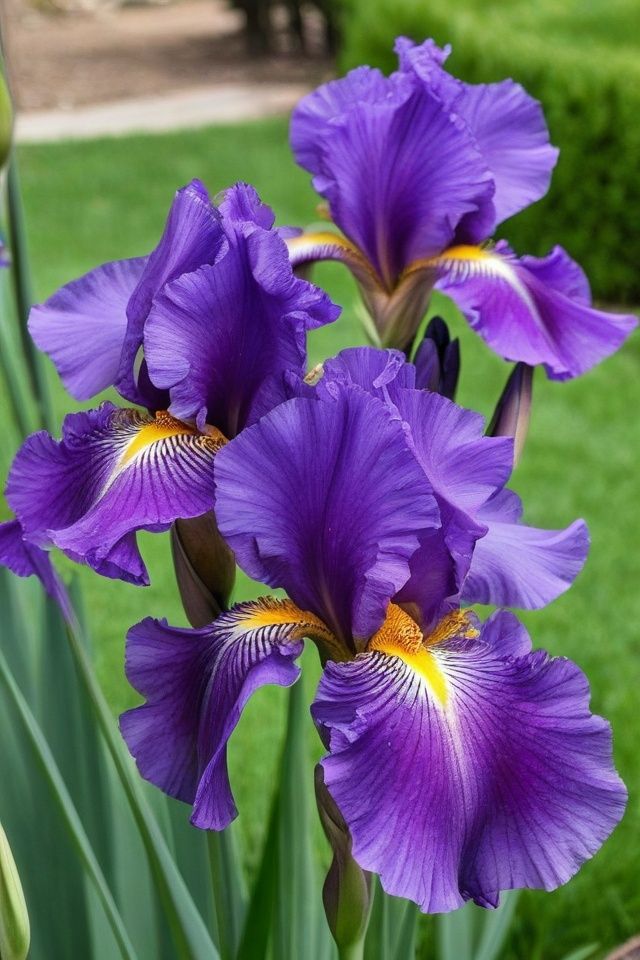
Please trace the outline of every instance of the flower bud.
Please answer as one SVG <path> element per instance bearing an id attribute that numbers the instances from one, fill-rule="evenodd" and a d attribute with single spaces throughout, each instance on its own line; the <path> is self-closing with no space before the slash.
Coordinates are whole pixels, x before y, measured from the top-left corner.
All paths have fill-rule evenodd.
<path id="1" fill-rule="evenodd" d="M 415 355 L 414 362 L 416 369 L 416 386 L 420 389 L 426 389 L 440 394 L 451 400 L 455 399 L 460 369 L 460 352 L 458 339 L 451 341 L 447 323 L 441 318 L 437 316 L 432 318 L 426 329 L 424 337 Z"/>
<path id="2" fill-rule="evenodd" d="M 352 842 L 346 823 L 325 785 L 322 766 L 318 764 L 315 769 L 315 788 L 317 805 L 323 829 L 333 851 L 333 859 L 323 887 L 323 901 L 328 924 L 336 944 L 343 950 L 363 940 L 368 924 L 372 900 L 371 874 L 361 869 L 351 855 Z"/>
<path id="3" fill-rule="evenodd" d="M 15 862 L 4 830 L 0 824 L 0 960 L 25 960 L 28 954 L 30 942 L 30 924 L 25 899 Z"/>
<path id="4" fill-rule="evenodd" d="M 186 615 L 193 627 L 203 627 L 210 623 L 223 611 L 227 609 L 235 578 L 235 556 L 220 534 L 213 511 L 199 517 L 177 520 L 171 528 L 171 543 L 175 574 Z"/>
<path id="5" fill-rule="evenodd" d="M 532 396 L 533 367 L 521 362 L 517 362 L 508 378 L 504 389 L 498 401 L 490 424 L 487 430 L 487 436 L 510 436 L 514 438 L 514 467 L 519 462 L 524 446 L 529 426 Z"/>

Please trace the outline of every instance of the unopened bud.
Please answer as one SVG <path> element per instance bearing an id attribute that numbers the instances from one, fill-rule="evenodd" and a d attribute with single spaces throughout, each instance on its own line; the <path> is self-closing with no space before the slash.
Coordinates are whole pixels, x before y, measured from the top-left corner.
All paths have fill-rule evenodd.
<path id="1" fill-rule="evenodd" d="M 193 627 L 203 627 L 210 623 L 223 611 L 227 609 L 235 578 L 235 556 L 220 534 L 213 511 L 196 518 L 177 520 L 171 528 L 171 543 L 175 574 L 186 615 Z"/>
<path id="2" fill-rule="evenodd" d="M 447 324 L 438 316 L 432 318 L 426 329 L 424 337 L 415 355 L 414 362 L 416 369 L 416 386 L 420 389 L 426 389 L 440 394 L 451 400 L 455 399 L 460 369 L 460 353 L 458 340 L 451 340 Z"/>
<path id="3" fill-rule="evenodd" d="M 519 462 L 527 436 L 530 418 L 532 397 L 533 368 L 522 362 L 517 362 L 508 378 L 504 389 L 498 401 L 490 424 L 487 430 L 487 436 L 510 436 L 514 438 L 514 467 Z"/>
<path id="4" fill-rule="evenodd" d="M 318 764 L 315 769 L 315 790 L 318 809 L 323 829 L 333 851 L 333 859 L 323 887 L 323 901 L 329 928 L 338 947 L 343 950 L 363 941 L 368 924 L 372 900 L 371 874 L 361 869 L 352 856 L 352 843 L 348 828 L 338 808 L 325 785 L 322 766 Z"/>
<path id="5" fill-rule="evenodd" d="M 25 960 L 28 954 L 30 942 L 30 924 L 25 899 L 15 862 L 4 830 L 0 824 L 0 960 Z"/>

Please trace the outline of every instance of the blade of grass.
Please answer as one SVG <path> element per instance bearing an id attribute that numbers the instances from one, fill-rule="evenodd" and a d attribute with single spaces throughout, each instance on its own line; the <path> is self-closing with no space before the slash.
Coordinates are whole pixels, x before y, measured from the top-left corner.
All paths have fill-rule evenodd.
<path id="1" fill-rule="evenodd" d="M 564 957 L 562 960 L 588 960 L 595 952 L 598 948 L 598 944 L 591 944 L 577 949 Z"/>
<path id="2" fill-rule="evenodd" d="M 42 426 L 51 432 L 55 427 L 44 360 L 31 339 L 27 325 L 29 314 L 33 301 L 24 215 L 16 161 L 13 155 L 8 167 L 7 200 L 9 243 L 11 251 L 11 271 L 13 280 L 19 332 L 24 356 L 34 396 L 37 400 L 39 417 Z"/>
<path id="3" fill-rule="evenodd" d="M 212 892 L 206 833 L 193 827 L 188 820 L 189 808 L 179 801 L 163 797 L 167 809 L 173 843 L 172 848 L 177 866 L 181 873 L 208 930 L 212 932 L 212 937 L 219 950 L 219 944 L 215 928 L 214 906 Z"/>
<path id="4" fill-rule="evenodd" d="M 473 960 L 474 936 L 474 924 L 475 918 L 472 904 L 468 903 L 465 906 L 452 913 L 436 916 L 436 935 L 440 960 Z"/>
<path id="5" fill-rule="evenodd" d="M 266 960 L 268 952 L 273 913 L 274 913 L 278 871 L 277 867 L 280 794 L 277 788 L 273 798 L 268 826 L 258 872 L 252 888 L 245 919 L 241 942 L 238 951 L 238 960 Z"/>
<path id="6" fill-rule="evenodd" d="M 95 675 L 92 664 L 86 653 L 78 622 L 67 622 L 67 637 L 73 657 L 99 727 L 124 790 L 146 850 L 151 868 L 176 944 L 179 956 L 195 960 L 219 960 L 219 955 L 170 853 L 166 841 L 142 792 L 140 783 Z"/>
<path id="7" fill-rule="evenodd" d="M 412 903 L 406 902 L 403 916 L 399 917 L 396 929 L 395 944 L 392 954 L 393 960 L 410 960 L 415 957 L 417 932 L 418 912 L 416 906 Z"/>
<path id="8" fill-rule="evenodd" d="M 234 960 L 240 943 L 246 912 L 246 890 L 238 853 L 234 829 L 230 826 L 222 832 L 208 832 L 207 839 L 212 889 L 221 960 Z"/>
<path id="9" fill-rule="evenodd" d="M 274 956 L 279 960 L 292 960 L 315 955 L 314 933 L 318 930 L 317 915 L 321 902 L 319 883 L 314 882 L 311 818 L 313 778 L 306 732 L 310 728 L 309 715 L 304 684 L 301 679 L 290 688 L 287 727 L 281 769 L 277 860 L 278 870 L 274 935 Z"/>
<path id="10" fill-rule="evenodd" d="M 121 955 L 125 960 L 136 960 L 136 955 L 116 905 L 69 793 L 45 738 L 20 690 L 10 672 L 4 655 L 0 652 L 0 678 L 20 720 L 35 756 L 50 787 L 53 796 L 68 828 L 79 856 L 99 896 L 108 919 Z"/>
<path id="11" fill-rule="evenodd" d="M 494 911 L 482 911 L 480 922 L 480 934 L 478 947 L 475 954 L 475 960 L 496 960 L 499 956 L 512 923 L 519 898 L 519 890 L 506 891 L 502 896 L 502 902 L 499 908 Z"/>

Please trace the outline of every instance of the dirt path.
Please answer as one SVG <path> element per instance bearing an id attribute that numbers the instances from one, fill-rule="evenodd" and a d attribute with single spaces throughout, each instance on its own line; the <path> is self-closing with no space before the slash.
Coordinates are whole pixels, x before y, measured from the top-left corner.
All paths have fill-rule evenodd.
<path id="1" fill-rule="evenodd" d="M 283 34 L 277 55 L 258 60 L 248 59 L 240 32 L 240 15 L 221 0 L 184 0 L 170 5 L 134 6 L 91 14 L 44 14 L 23 0 L 0 0 L 3 11 L 3 25 L 15 100 L 21 111 L 37 111 L 119 101 L 133 97 L 139 99 L 197 88 L 220 87 L 221 91 L 241 87 L 258 90 L 262 86 L 310 87 L 331 73 L 331 64 L 317 53 L 304 58 L 287 48 Z"/>

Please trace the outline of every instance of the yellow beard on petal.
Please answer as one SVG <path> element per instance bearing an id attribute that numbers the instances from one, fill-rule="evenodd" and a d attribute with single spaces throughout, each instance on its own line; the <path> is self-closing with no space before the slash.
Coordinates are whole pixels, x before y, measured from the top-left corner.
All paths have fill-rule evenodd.
<path id="1" fill-rule="evenodd" d="M 154 419 L 147 421 L 140 416 L 139 422 L 141 426 L 123 451 L 118 467 L 120 469 L 128 464 L 133 458 L 158 441 L 180 436 L 201 438 L 203 445 L 214 451 L 222 446 L 226 441 L 224 435 L 214 427 L 207 426 L 202 434 L 196 428 L 173 417 L 166 411 L 158 411 Z"/>
<path id="2" fill-rule="evenodd" d="M 243 630 L 254 630 L 285 625 L 290 625 L 294 628 L 289 638 L 298 640 L 308 637 L 318 643 L 331 655 L 331 659 L 339 661 L 346 659 L 349 654 L 320 618 L 308 611 L 302 610 L 289 599 L 282 599 L 266 596 L 242 605 L 242 610 L 238 616 L 238 622 Z"/>
<path id="3" fill-rule="evenodd" d="M 463 611 L 454 611 L 443 618 L 431 633 L 425 636 L 416 622 L 400 607 L 392 603 L 388 607 L 385 621 L 369 642 L 367 650 L 378 651 L 399 658 L 421 676 L 438 703 L 442 706 L 446 706 L 448 698 L 448 686 L 446 677 L 438 661 L 431 648 L 453 637 L 472 639 L 478 636 L 478 631 L 472 624 L 468 615 Z"/>

